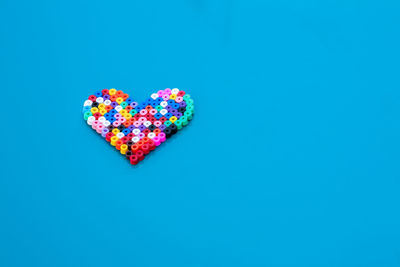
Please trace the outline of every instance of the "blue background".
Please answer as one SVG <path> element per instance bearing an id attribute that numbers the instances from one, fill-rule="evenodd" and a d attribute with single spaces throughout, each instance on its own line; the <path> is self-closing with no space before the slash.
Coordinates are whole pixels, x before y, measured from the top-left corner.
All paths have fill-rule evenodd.
<path id="1" fill-rule="evenodd" d="M 0 267 L 61 266 L 168 266 L 179 267 L 208 266 L 400 266 L 400 140 L 400 68 L 399 1 L 239 1 L 217 0 L 145 1 L 10 1 L 0 0 L 0 68 L 2 101 L 0 207 Z M 178 87 L 189 92 L 195 100 L 196 114 L 192 123 L 134 168 L 84 123 L 81 112 L 84 99 L 95 90 L 112 87 L 124 90 L 140 101 L 158 89 Z"/>

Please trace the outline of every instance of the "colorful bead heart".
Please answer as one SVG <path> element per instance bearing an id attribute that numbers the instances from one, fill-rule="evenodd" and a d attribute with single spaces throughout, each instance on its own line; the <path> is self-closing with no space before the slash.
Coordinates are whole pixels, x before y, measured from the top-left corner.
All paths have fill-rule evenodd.
<path id="1" fill-rule="evenodd" d="M 106 89 L 97 92 L 89 97 L 84 103 L 83 111 L 84 117 L 88 124 L 129 160 L 131 164 L 135 165 L 145 157 L 149 152 L 153 150 L 168 138 L 187 125 L 192 118 L 194 109 L 193 99 L 183 91 L 176 88 L 172 89 L 167 88 L 152 94 L 150 98 L 140 104 L 136 102 L 121 90 L 111 89 Z"/>

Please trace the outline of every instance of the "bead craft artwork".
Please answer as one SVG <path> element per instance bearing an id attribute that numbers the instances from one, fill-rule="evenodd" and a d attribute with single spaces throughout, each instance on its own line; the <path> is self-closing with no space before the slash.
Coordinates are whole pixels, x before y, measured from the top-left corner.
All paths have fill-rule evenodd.
<path id="1" fill-rule="evenodd" d="M 83 116 L 87 123 L 99 134 L 129 160 L 131 164 L 135 165 L 158 146 L 180 130 L 189 123 L 193 116 L 194 108 L 194 103 L 189 94 L 176 88 L 172 89 L 168 88 L 154 93 L 147 99 L 141 103 L 136 102 L 127 94 L 120 90 L 112 89 L 106 89 L 96 92 L 88 97 L 83 106 Z"/>

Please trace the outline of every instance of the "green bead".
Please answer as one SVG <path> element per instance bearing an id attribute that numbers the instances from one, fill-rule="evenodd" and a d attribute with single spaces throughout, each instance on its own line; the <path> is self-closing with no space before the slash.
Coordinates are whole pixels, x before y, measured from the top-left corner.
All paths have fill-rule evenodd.
<path id="1" fill-rule="evenodd" d="M 132 109 L 129 113 L 133 116 L 138 112 L 134 109 Z"/>
<path id="2" fill-rule="evenodd" d="M 186 101 L 190 99 L 190 95 L 189 94 L 185 94 L 183 97 L 183 101 L 184 100 Z"/>
<path id="3" fill-rule="evenodd" d="M 188 124 L 188 120 L 186 116 L 183 116 L 179 119 L 182 121 L 182 125 L 185 126 Z"/>
<path id="4" fill-rule="evenodd" d="M 164 125 L 168 126 L 167 127 L 171 125 L 172 123 L 172 122 L 168 120 L 164 122 Z"/>
<path id="5" fill-rule="evenodd" d="M 176 120 L 178 121 L 174 121 L 176 122 L 174 123 L 177 127 L 178 130 L 182 129 L 183 125 L 182 121 L 180 120 Z"/>
<path id="6" fill-rule="evenodd" d="M 186 101 L 187 105 L 189 105 L 194 104 L 194 103 L 193 99 L 189 99 L 187 100 Z"/>
<path id="7" fill-rule="evenodd" d="M 187 110 L 188 111 L 185 111 L 184 115 L 186 116 L 188 120 L 191 120 L 192 118 L 193 113 L 192 112 Z"/>
<path id="8" fill-rule="evenodd" d="M 164 108 L 162 106 L 158 105 L 158 107 L 157 105 L 155 109 L 158 111 L 162 110 Z"/>
<path id="9" fill-rule="evenodd" d="M 92 113 L 89 111 L 88 111 L 84 113 L 84 119 L 87 120 L 91 115 L 92 117 Z"/>
<path id="10" fill-rule="evenodd" d="M 128 104 L 127 102 L 123 102 L 119 105 L 122 105 L 120 106 L 124 108 L 129 105 Z"/>
<path id="11" fill-rule="evenodd" d="M 186 111 L 190 111 L 192 114 L 194 110 L 194 106 L 193 105 L 189 105 L 186 107 Z"/>

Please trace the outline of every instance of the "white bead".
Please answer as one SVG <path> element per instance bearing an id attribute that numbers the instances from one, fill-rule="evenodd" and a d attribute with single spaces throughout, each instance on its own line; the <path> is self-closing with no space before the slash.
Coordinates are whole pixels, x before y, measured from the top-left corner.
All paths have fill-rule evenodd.
<path id="1" fill-rule="evenodd" d="M 84 106 L 90 106 L 94 103 L 90 100 L 87 100 L 84 102 Z"/>
<path id="2" fill-rule="evenodd" d="M 98 120 L 103 123 L 107 120 L 106 119 L 104 116 L 101 116 L 101 118 L 100 116 Z"/>
<path id="3" fill-rule="evenodd" d="M 160 104 L 160 106 L 164 107 L 164 108 L 169 104 L 165 101 L 162 101 Z"/>
<path id="4" fill-rule="evenodd" d="M 105 100 L 104 103 L 106 105 L 110 105 L 111 104 L 111 100 Z"/>
<path id="5" fill-rule="evenodd" d="M 140 138 L 136 136 L 132 138 L 132 140 L 135 144 L 136 143 L 140 141 Z"/>
<path id="6" fill-rule="evenodd" d="M 97 120 L 96 119 L 94 116 L 90 116 L 87 120 L 87 123 L 90 125 L 92 125 L 93 122 Z"/>
<path id="7" fill-rule="evenodd" d="M 105 100 L 101 97 L 98 97 L 96 100 L 96 102 L 101 103 L 105 102 L 103 101 Z"/>
<path id="8" fill-rule="evenodd" d="M 137 135 L 141 132 L 140 129 L 136 129 L 138 128 L 135 129 L 131 132 L 135 135 Z"/>
<path id="9" fill-rule="evenodd" d="M 110 121 L 106 120 L 103 124 L 106 128 L 107 127 L 111 125 Z"/>
<path id="10" fill-rule="evenodd" d="M 148 138 L 152 139 L 156 136 L 155 133 L 152 132 L 148 134 Z"/>
<path id="11" fill-rule="evenodd" d="M 145 121 L 143 124 L 144 126 L 149 127 L 152 123 L 149 121 Z"/>
<path id="12" fill-rule="evenodd" d="M 122 110 L 123 109 L 122 106 L 119 105 L 115 107 L 115 110 L 118 112 Z"/>
<path id="13" fill-rule="evenodd" d="M 124 133 L 120 132 L 115 135 L 120 139 L 124 137 L 125 136 Z"/>
<path id="14" fill-rule="evenodd" d="M 158 98 L 158 94 L 154 93 L 151 95 L 151 98 L 155 100 L 156 99 Z"/>
<path id="15" fill-rule="evenodd" d="M 178 94 L 179 90 L 178 88 L 175 88 L 171 90 L 171 94 Z"/>
<path id="16" fill-rule="evenodd" d="M 165 109 L 161 109 L 163 110 L 160 110 L 160 112 L 163 116 L 164 115 L 169 112 Z"/>

